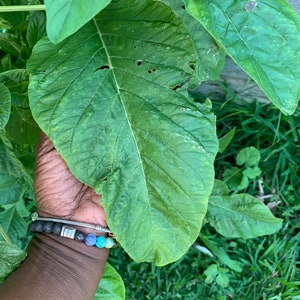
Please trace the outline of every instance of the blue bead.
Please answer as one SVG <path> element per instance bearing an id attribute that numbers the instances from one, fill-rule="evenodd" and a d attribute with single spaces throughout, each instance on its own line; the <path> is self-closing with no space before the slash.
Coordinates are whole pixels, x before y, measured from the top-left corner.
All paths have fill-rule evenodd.
<path id="1" fill-rule="evenodd" d="M 93 246 L 97 243 L 96 242 L 97 237 L 93 234 L 92 233 L 88 234 L 85 238 L 85 244 L 88 246 Z"/>
<path id="2" fill-rule="evenodd" d="M 100 248 L 104 248 L 107 242 L 106 238 L 102 236 L 98 236 L 97 239 L 96 243 L 96 247 Z"/>

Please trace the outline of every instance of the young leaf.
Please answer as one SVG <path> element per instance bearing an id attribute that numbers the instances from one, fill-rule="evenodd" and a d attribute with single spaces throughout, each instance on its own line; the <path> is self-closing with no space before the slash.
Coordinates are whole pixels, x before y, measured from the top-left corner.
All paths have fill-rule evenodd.
<path id="1" fill-rule="evenodd" d="M 207 218 L 211 226 L 212 226 L 221 234 L 226 237 L 233 237 L 231 238 L 241 237 L 246 239 L 266 235 L 273 234 L 281 228 L 282 224 L 282 220 L 274 217 L 270 210 L 258 199 L 248 194 L 236 194 L 230 195 L 226 194 L 220 195 L 216 194 L 212 194 L 209 200 Z M 215 184 L 221 184 L 217 180 Z"/>
<path id="2" fill-rule="evenodd" d="M 36 42 L 46 35 L 46 18 L 45 13 L 40 11 L 36 11 L 31 14 L 28 25 L 26 34 L 26 38 L 28 43 L 31 49 L 36 43 Z"/>
<path id="3" fill-rule="evenodd" d="M 219 272 L 219 273 L 216 278 L 216 283 L 220 285 L 222 288 L 226 288 L 227 287 L 229 283 L 229 279 L 225 272 L 223 271 L 224 272 Z"/>
<path id="4" fill-rule="evenodd" d="M 1 130 L 5 127 L 7 122 L 8 122 L 9 117 L 11 108 L 11 97 L 9 89 L 3 84 L 0 81 L 0 130 Z"/>
<path id="5" fill-rule="evenodd" d="M 0 283 L 4 281 L 9 274 L 24 260 L 26 256 L 26 252 L 22 250 L 15 245 L 7 242 L 0 241 Z"/>
<path id="6" fill-rule="evenodd" d="M 274 104 L 285 114 L 292 114 L 296 109 L 300 94 L 300 65 L 297 61 L 300 49 L 300 39 L 294 37 L 298 37 L 300 29 L 300 18 L 294 10 L 286 0 L 237 1 L 233 0 L 207 0 L 203 1 L 189 0 L 184 0 L 187 11 L 201 23 L 218 42 L 240 67 L 252 77 Z"/>
<path id="7" fill-rule="evenodd" d="M 177 90 L 194 73 L 189 64 L 195 60 L 193 45 L 180 19 L 165 5 L 159 2 L 126 0 L 109 6 L 98 15 L 94 22 L 90 22 L 78 32 L 58 45 L 54 45 L 46 39 L 38 41 L 28 65 L 31 76 L 29 90 L 30 102 L 33 114 L 39 125 L 50 137 L 74 174 L 83 182 L 94 188 L 99 193 L 103 193 L 102 203 L 106 212 L 108 224 L 125 250 L 137 261 L 153 261 L 159 265 L 167 264 L 181 257 L 197 237 L 206 211 L 208 198 L 212 189 L 214 176 L 213 163 L 218 146 L 215 128 L 215 118 L 206 104 L 200 105 L 194 103 Z"/>
<path id="8" fill-rule="evenodd" d="M 79 0 L 62 0 L 58 1 L 46 0 L 45 1 L 47 20 L 47 31 L 49 39 L 54 43 L 58 43 L 77 31 L 80 28 L 89 21 L 99 12 L 109 4 L 112 0 L 100 0 L 102 1 L 87 0 L 83 1 Z"/>
<path id="9" fill-rule="evenodd" d="M 212 283 L 215 279 L 219 271 L 218 270 L 218 266 L 215 264 L 213 264 L 209 266 L 204 272 L 205 276 L 206 274 L 206 278 L 205 280 L 206 284 L 208 284 Z"/>
<path id="10" fill-rule="evenodd" d="M 122 279 L 118 272 L 108 263 L 107 263 L 105 267 L 104 272 L 102 277 L 95 295 L 94 300 L 112 300 L 110 299 L 119 300 L 125 300 L 125 287 Z"/>
<path id="11" fill-rule="evenodd" d="M 239 191 L 244 189 L 248 187 L 249 183 L 248 177 L 244 176 L 243 171 L 240 169 L 236 167 L 232 167 L 230 168 L 225 170 L 222 176 L 224 181 L 228 186 L 231 190 L 235 191 Z"/>
<path id="12" fill-rule="evenodd" d="M 244 165 L 247 167 L 253 167 L 257 166 L 260 160 L 260 154 L 259 150 L 254 147 L 246 147 L 239 151 L 237 155 L 236 160 L 237 165 L 241 166 Z"/>

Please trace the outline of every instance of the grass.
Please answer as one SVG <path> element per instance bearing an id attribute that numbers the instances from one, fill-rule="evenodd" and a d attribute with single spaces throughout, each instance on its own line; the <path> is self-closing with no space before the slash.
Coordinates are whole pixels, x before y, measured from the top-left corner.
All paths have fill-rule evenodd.
<path id="1" fill-rule="evenodd" d="M 126 287 L 128 300 L 143 299 L 159 300 L 176 299 L 194 300 L 199 299 L 229 299 L 300 300 L 300 204 L 299 200 L 300 188 L 299 169 L 300 163 L 299 138 L 300 110 L 292 116 L 284 116 L 272 105 L 263 105 L 257 102 L 249 103 L 239 99 L 224 101 L 217 101 L 213 102 L 213 108 L 218 118 L 218 133 L 220 137 L 229 132 L 232 128 L 236 127 L 235 136 L 226 150 L 216 158 L 216 178 L 222 178 L 223 172 L 234 164 L 236 152 L 245 147 L 254 146 L 260 151 L 263 184 L 259 185 L 259 180 L 253 180 L 243 192 L 247 192 L 255 196 L 261 195 L 263 190 L 266 204 L 273 204 L 273 213 L 284 220 L 284 224 L 281 230 L 273 235 L 249 240 L 225 238 L 215 232 L 209 225 L 205 225 L 201 232 L 210 238 L 234 260 L 242 265 L 242 271 L 238 272 L 231 269 L 221 263 L 217 258 L 206 255 L 192 247 L 180 261 L 164 267 L 156 267 L 148 263 L 136 264 L 120 249 L 111 252 L 110 261 L 122 276 Z M 207 280 L 206 271 L 210 265 L 216 265 L 221 279 L 230 281 L 227 286 L 220 285 L 215 278 L 210 284 Z M 200 238 L 195 243 L 204 246 Z"/>

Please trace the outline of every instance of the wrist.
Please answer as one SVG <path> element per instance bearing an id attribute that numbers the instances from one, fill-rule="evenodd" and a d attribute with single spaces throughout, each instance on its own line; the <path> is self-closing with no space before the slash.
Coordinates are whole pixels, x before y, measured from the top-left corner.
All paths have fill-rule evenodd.
<path id="1" fill-rule="evenodd" d="M 109 251 L 108 249 L 100 249 L 93 247 L 89 247 L 84 244 L 68 239 L 53 235 L 43 234 L 37 234 L 30 243 L 27 251 L 28 255 L 25 261 L 19 267 L 4 283 L 1 287 L 1 295 L 6 295 L 2 300 L 16 299 L 25 300 L 29 299 L 34 300 L 45 299 L 45 295 L 50 299 L 93 299 L 100 279 L 104 270 Z M 22 289 L 16 289 L 17 285 L 22 287 Z"/>

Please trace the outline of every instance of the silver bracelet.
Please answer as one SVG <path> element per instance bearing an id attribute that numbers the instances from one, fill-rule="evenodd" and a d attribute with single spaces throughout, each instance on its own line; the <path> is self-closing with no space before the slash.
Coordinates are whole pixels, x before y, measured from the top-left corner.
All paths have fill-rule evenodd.
<path id="1" fill-rule="evenodd" d="M 70 225 L 76 225 L 80 227 L 83 227 L 93 229 L 96 231 L 108 233 L 109 235 L 113 235 L 111 231 L 107 228 L 97 225 L 86 223 L 68 220 L 59 219 L 53 218 L 48 218 L 40 217 L 37 212 L 35 212 L 31 215 L 32 221 L 40 220 L 38 221 L 48 221 L 57 222 Z"/>

